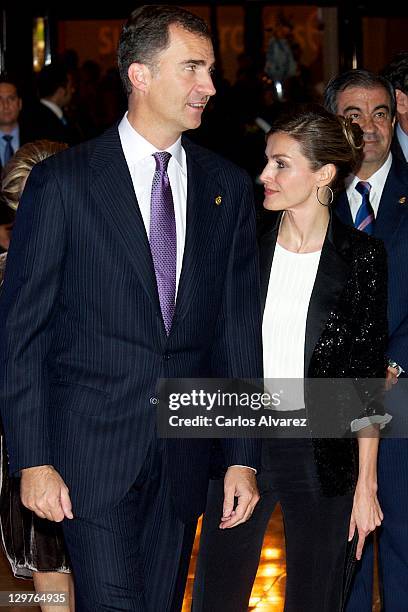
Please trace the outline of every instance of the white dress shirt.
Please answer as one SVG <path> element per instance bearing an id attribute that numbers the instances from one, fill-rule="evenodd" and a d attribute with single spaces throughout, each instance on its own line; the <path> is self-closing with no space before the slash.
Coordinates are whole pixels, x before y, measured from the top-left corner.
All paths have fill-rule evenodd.
<path id="1" fill-rule="evenodd" d="M 118 127 L 122 147 L 129 170 L 139 207 L 144 223 L 147 236 L 149 238 L 151 202 L 151 192 L 153 177 L 156 168 L 156 164 L 153 154 L 159 150 L 139 134 L 128 121 L 126 112 Z M 180 277 L 185 244 L 187 197 L 187 168 L 186 155 L 181 143 L 181 136 L 175 143 L 166 149 L 172 156 L 169 161 L 167 169 L 172 192 L 175 213 L 177 246 L 176 283 L 176 295 Z"/>
<path id="2" fill-rule="evenodd" d="M 304 354 L 307 313 L 321 255 L 321 250 L 309 253 L 297 253 L 286 250 L 277 241 L 271 270 L 263 320 L 263 353 L 265 384 L 268 388 L 268 379 L 278 379 L 291 378 L 291 382 L 285 386 L 285 392 L 282 396 L 280 405 L 273 409 L 280 410 L 297 410 L 305 408 L 303 384 L 304 373 Z"/>
<path id="3" fill-rule="evenodd" d="M 392 162 L 392 154 L 390 153 L 384 163 L 372 176 L 364 180 L 369 183 L 370 183 L 371 187 L 369 195 L 369 200 L 373 209 L 375 219 L 376 219 L 383 190 Z M 352 218 L 354 223 L 359 208 L 362 202 L 362 196 L 355 188 L 356 184 L 363 179 L 361 179 L 355 175 L 350 175 L 346 181 L 346 192 L 350 207 Z"/>
<path id="4" fill-rule="evenodd" d="M 401 127 L 400 124 L 397 124 L 396 131 L 397 138 L 400 145 L 405 158 L 408 163 L 408 134 L 405 133 Z"/>

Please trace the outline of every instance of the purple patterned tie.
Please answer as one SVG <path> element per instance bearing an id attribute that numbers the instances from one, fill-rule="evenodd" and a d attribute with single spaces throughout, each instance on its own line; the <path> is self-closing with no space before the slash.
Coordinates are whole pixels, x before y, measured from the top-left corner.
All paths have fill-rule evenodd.
<path id="1" fill-rule="evenodd" d="M 369 195 L 371 188 L 371 184 L 365 181 L 361 181 L 356 184 L 355 188 L 362 196 L 362 202 L 357 212 L 354 227 L 371 235 L 373 233 L 375 221 L 374 213 L 369 199 Z"/>
<path id="2" fill-rule="evenodd" d="M 162 315 L 167 335 L 169 334 L 175 310 L 177 244 L 175 214 L 172 193 L 167 170 L 168 164 L 171 154 L 165 151 L 155 153 L 156 168 L 153 178 L 151 196 L 151 209 L 149 239 L 155 272 Z"/>

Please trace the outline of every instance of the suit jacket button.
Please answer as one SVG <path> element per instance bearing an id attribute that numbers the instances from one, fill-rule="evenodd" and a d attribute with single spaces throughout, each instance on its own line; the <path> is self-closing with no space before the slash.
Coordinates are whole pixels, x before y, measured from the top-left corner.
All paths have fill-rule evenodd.
<path id="1" fill-rule="evenodd" d="M 165 353 L 163 356 L 163 359 L 166 360 L 170 360 L 171 356 L 169 353 Z"/>

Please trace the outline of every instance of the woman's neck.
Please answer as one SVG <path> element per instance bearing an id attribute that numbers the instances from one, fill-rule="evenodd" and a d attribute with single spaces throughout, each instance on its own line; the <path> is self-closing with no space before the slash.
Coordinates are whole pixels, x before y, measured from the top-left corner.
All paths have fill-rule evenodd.
<path id="1" fill-rule="evenodd" d="M 325 238 L 330 217 L 329 209 L 322 206 L 309 213 L 311 211 L 299 210 L 294 211 L 288 210 L 284 212 L 280 226 L 278 236 L 278 243 L 284 248 L 290 251 L 298 253 L 307 253 L 321 250 Z"/>

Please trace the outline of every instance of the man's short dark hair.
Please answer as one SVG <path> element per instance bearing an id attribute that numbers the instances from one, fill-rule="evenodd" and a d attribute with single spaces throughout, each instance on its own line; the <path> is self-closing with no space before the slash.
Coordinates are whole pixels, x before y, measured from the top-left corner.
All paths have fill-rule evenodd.
<path id="1" fill-rule="evenodd" d="M 207 25 L 203 19 L 181 7 L 166 5 L 145 5 L 133 11 L 123 28 L 119 41 L 118 54 L 118 63 L 120 76 L 126 92 L 129 96 L 133 88 L 128 77 L 128 70 L 130 65 L 135 62 L 145 64 L 150 68 L 154 67 L 157 54 L 166 49 L 170 45 L 169 26 L 176 25 L 192 33 L 205 37 L 210 39 L 210 33 Z"/>
<path id="2" fill-rule="evenodd" d="M 385 68 L 380 73 L 393 84 L 394 89 L 398 89 L 408 95 L 408 52 L 404 51 L 397 54 Z"/>
<path id="3" fill-rule="evenodd" d="M 62 62 L 57 62 L 46 66 L 39 72 L 37 81 L 38 91 L 40 98 L 46 98 L 54 95 L 58 88 L 61 87 L 66 88 L 68 81 L 68 71 L 66 66 Z"/>
<path id="4" fill-rule="evenodd" d="M 331 112 L 338 114 L 338 106 L 337 102 L 338 94 L 351 87 L 358 87 L 367 89 L 371 89 L 381 87 L 387 91 L 390 101 L 390 109 L 391 117 L 395 117 L 396 108 L 396 104 L 394 88 L 388 80 L 382 76 L 367 70 L 353 69 L 340 74 L 330 80 L 325 89 L 324 96 L 324 106 Z"/>
<path id="5" fill-rule="evenodd" d="M 13 75 L 9 74 L 5 72 L 0 74 L 0 84 L 3 83 L 10 84 L 14 86 L 16 90 L 18 96 L 21 97 L 21 85 L 19 80 Z"/>

